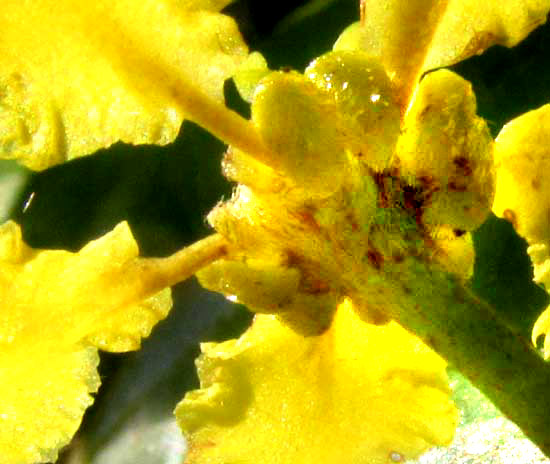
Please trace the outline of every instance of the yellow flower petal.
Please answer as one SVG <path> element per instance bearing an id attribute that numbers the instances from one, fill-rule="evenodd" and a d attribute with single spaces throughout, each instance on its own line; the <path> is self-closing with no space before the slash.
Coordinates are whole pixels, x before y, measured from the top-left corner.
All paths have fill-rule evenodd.
<path id="1" fill-rule="evenodd" d="M 425 71 L 455 63 L 475 54 L 479 54 L 492 45 L 499 44 L 510 47 L 515 45 L 524 38 L 534 29 L 545 22 L 550 6 L 550 0 L 489 0 L 485 1 L 471 0 L 392 0 L 386 1 L 366 0 L 364 7 L 364 28 L 361 47 L 370 53 L 381 58 L 389 72 L 403 89 L 401 99 L 405 108 L 417 78 Z"/>
<path id="2" fill-rule="evenodd" d="M 168 289 L 153 296 L 135 304 L 126 307 L 117 312 L 106 315 L 102 322 L 100 330 L 87 337 L 87 341 L 103 350 L 118 352 L 123 352 L 140 349 L 141 339 L 147 337 L 156 323 L 166 317 L 171 306 L 171 293 Z"/>
<path id="3" fill-rule="evenodd" d="M 0 156 L 19 159 L 32 169 L 42 169 L 59 162 L 87 154 L 116 142 L 165 144 L 175 139 L 185 112 L 193 111 L 181 104 L 191 87 L 196 87 L 213 98 L 221 100 L 223 82 L 246 57 L 247 51 L 233 20 L 213 11 L 226 5 L 230 0 L 190 0 L 182 2 L 167 0 L 120 1 L 44 0 L 25 2 L 18 0 L 4 0 L 0 17 Z"/>
<path id="4" fill-rule="evenodd" d="M 118 351 L 136 348 L 142 337 L 148 334 L 155 323 L 166 315 L 170 307 L 170 293 L 167 289 L 143 301 L 142 284 L 130 270 L 136 261 L 138 250 L 127 225 L 123 222 L 110 233 L 90 243 L 77 253 L 58 250 L 33 250 L 23 243 L 19 227 L 11 221 L 0 227 L 0 389 L 0 447 L 3 463 L 22 464 L 54 460 L 58 449 L 67 443 L 78 427 L 85 409 L 92 401 L 89 393 L 96 391 L 100 381 L 96 371 L 97 351 L 90 343 L 112 351 Z"/>
<path id="5" fill-rule="evenodd" d="M 96 369 L 99 360 L 96 349 L 77 345 L 67 348 L 44 347 L 40 342 L 30 346 L 20 345 L 13 349 L 6 349 L 0 343 L 0 434 L 0 447 L 2 455 L 2 462 L 6 464 L 26 464 L 42 462 L 55 462 L 59 449 L 68 443 L 78 428 L 85 410 L 94 401 L 89 393 L 96 392 L 100 382 Z"/>
<path id="6" fill-rule="evenodd" d="M 545 23 L 550 6 L 550 0 L 489 0 L 485 1 L 471 0 L 449 0 L 447 8 L 435 33 L 423 66 L 423 71 L 449 65 L 465 59 L 476 54 L 480 54 L 490 46 L 498 44 L 508 47 L 513 47 L 527 36 L 532 30 Z"/>
<path id="7" fill-rule="evenodd" d="M 546 183 L 545 174 L 550 168 L 550 104 L 524 114 L 505 125 L 498 136 L 495 143 L 496 183 L 495 197 L 492 209 L 497 216 L 506 218 L 513 224 L 517 232 L 531 244 L 543 243 L 550 244 L 550 225 L 548 221 L 548 205 L 550 205 L 550 185 Z"/>
<path id="8" fill-rule="evenodd" d="M 394 323 L 384 326 L 373 326 L 362 322 L 354 312 L 350 302 L 340 305 L 331 328 L 320 336 L 302 337 L 280 323 L 272 316 L 257 316 L 253 325 L 240 339 L 218 344 L 203 344 L 203 353 L 198 362 L 201 390 L 188 393 L 176 410 L 176 414 L 189 440 L 190 450 L 186 463 L 191 464 L 257 463 L 268 464 L 301 464 L 346 462 L 376 464 L 399 462 L 416 457 L 431 446 L 449 444 L 457 422 L 457 411 L 450 400 L 444 361 L 416 338 Z"/>
<path id="9" fill-rule="evenodd" d="M 549 220 L 550 204 L 550 188 L 544 177 L 550 168 L 550 105 L 545 105 L 540 108 L 524 114 L 506 124 L 497 137 L 495 145 L 496 185 L 495 196 L 492 208 L 495 214 L 510 221 L 518 233 L 525 238 L 530 245 L 528 250 L 534 269 L 534 281 L 545 286 L 546 290 L 550 290 L 550 224 Z M 545 335 L 544 352 L 545 358 L 550 358 L 550 309 L 546 309 L 538 318 L 532 332 L 532 341 L 535 346 L 539 336 Z"/>
<path id="10" fill-rule="evenodd" d="M 138 255 L 138 248 L 126 223 L 119 224 L 112 232 L 88 244 L 77 253 L 60 250 L 35 251 L 28 248 L 23 244 L 17 227 L 11 222 L 0 228 L 1 241 L 11 242 L 18 255 L 12 255 L 0 263 L 0 300 L 5 309 L 1 315 L 0 341 L 26 344 L 36 341 L 37 331 L 50 338 L 55 333 L 55 340 L 50 340 L 56 345 L 67 345 L 78 343 L 90 335 L 105 349 L 119 351 L 120 338 L 135 337 L 133 347 L 138 344 L 140 336 L 148 333 L 156 322 L 166 316 L 170 305 L 170 298 L 164 293 L 143 302 L 131 298 L 137 294 L 135 276 L 126 269 Z M 108 345 L 107 339 L 116 341 L 115 346 Z M 117 322 L 135 323 L 121 327 Z"/>

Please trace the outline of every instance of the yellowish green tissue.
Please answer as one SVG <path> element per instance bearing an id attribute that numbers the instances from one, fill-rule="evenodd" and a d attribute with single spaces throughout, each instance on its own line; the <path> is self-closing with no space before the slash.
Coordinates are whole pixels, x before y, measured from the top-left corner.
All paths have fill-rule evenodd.
<path id="1" fill-rule="evenodd" d="M 103 0 L 90 2 L 82 0 L 39 0 L 28 2 L 17 0 L 3 0 L 0 16 L 0 157 L 17 159 L 30 168 L 39 170 L 75 157 L 86 155 L 120 140 L 129 143 L 148 143 L 165 144 L 172 141 L 178 133 L 183 117 L 192 117 L 199 108 L 189 103 L 196 92 L 201 92 L 218 101 L 223 100 L 223 83 L 247 57 L 247 49 L 233 20 L 218 13 L 229 1 L 192 0 L 183 2 L 168 0 L 125 0 L 113 2 Z"/>
<path id="2" fill-rule="evenodd" d="M 187 394 L 176 410 L 176 415 L 189 441 L 189 453 L 185 462 L 191 464 L 261 463 L 266 464 L 310 464 L 316 462 L 339 462 L 385 464 L 413 459 L 431 446 L 449 444 L 458 420 L 457 411 L 449 397 L 444 361 L 419 340 L 394 323 L 383 326 L 374 326 L 360 321 L 347 300 L 338 309 L 331 327 L 321 336 L 304 337 L 281 325 L 274 316 L 257 315 L 252 327 L 239 339 L 217 344 L 202 344 L 202 353 L 197 362 L 202 389 Z"/>
<path id="3" fill-rule="evenodd" d="M 239 67 L 237 71 L 233 76 L 233 79 L 241 97 L 246 101 L 251 102 L 253 98 L 255 90 L 261 80 L 271 72 L 269 69 L 266 61 L 262 54 L 258 52 L 252 52 L 244 62 Z"/>
<path id="4" fill-rule="evenodd" d="M 100 383 L 96 368 L 98 362 L 97 347 L 112 351 L 124 351 L 139 347 L 141 338 L 149 334 L 153 325 L 166 316 L 171 304 L 169 288 L 151 297 L 141 291 L 142 284 L 130 270 L 137 259 L 138 249 L 127 224 L 123 223 L 106 235 L 88 244 L 77 253 L 58 250 L 33 250 L 23 242 L 20 229 L 14 222 L 8 222 L 0 227 L 0 402 L 0 446 L 3 464 L 28 464 L 55 461 L 59 449 L 67 444 L 79 426 L 84 410 L 93 402 L 90 394 L 96 391 Z"/>
<path id="5" fill-rule="evenodd" d="M 348 142 L 351 146 L 352 152 L 374 170 L 380 171 L 387 167 L 392 156 L 400 129 L 400 110 L 394 98 L 395 91 L 382 65 L 377 59 L 370 57 L 361 51 L 334 51 L 321 56 L 309 65 L 304 74 L 336 101 L 339 109 L 346 120 Z"/>
<path id="6" fill-rule="evenodd" d="M 469 83 L 451 71 L 440 70 L 429 74 L 419 84 L 405 118 L 403 129 L 397 147 L 397 162 L 403 176 L 410 184 L 424 189 L 426 196 L 422 219 L 429 226 L 445 225 L 456 229 L 470 231 L 481 225 L 489 213 L 493 197 L 493 173 L 492 140 L 485 121 L 476 115 L 476 100 Z"/>
<path id="7" fill-rule="evenodd" d="M 208 266 L 196 274 L 200 282 L 205 288 L 225 294 L 231 299 L 246 305 L 251 310 L 256 312 L 277 313 L 284 309 L 293 299 L 298 290 L 300 279 L 300 272 L 296 269 L 290 268 L 280 263 L 256 259 L 252 259 L 245 261 L 236 261 L 220 260 Z"/>
<path id="8" fill-rule="evenodd" d="M 346 174 L 347 159 L 345 141 L 339 109 L 333 100 L 302 75 L 294 72 L 273 72 L 260 83 L 256 90 L 252 104 L 252 121 L 268 147 L 275 155 L 269 164 L 272 168 L 283 173 L 297 186 L 312 197 L 327 196 L 337 190 Z"/>
<path id="9" fill-rule="evenodd" d="M 360 22 L 355 22 L 350 25 L 341 33 L 336 41 L 333 46 L 333 51 L 350 51 L 361 50 L 362 46 L 361 42 L 362 40 L 363 29 Z"/>
<path id="10" fill-rule="evenodd" d="M 445 268 L 447 272 L 460 276 L 463 280 L 467 280 L 472 276 L 474 267 L 475 253 L 471 233 L 465 233 L 442 226 L 436 229 L 433 234 L 434 245 L 434 258 Z"/>

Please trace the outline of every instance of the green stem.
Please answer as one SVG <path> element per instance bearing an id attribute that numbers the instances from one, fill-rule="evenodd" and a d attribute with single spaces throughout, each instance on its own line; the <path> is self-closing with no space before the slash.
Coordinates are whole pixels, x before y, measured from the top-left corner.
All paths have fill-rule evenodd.
<path id="1" fill-rule="evenodd" d="M 547 391 L 550 384 L 550 368 L 529 343 L 506 325 L 498 316 L 494 309 L 463 286 L 457 278 L 418 260 L 410 259 L 407 265 L 407 271 L 388 276 L 388 289 L 397 297 L 391 310 L 392 316 L 406 328 L 416 334 L 463 373 L 474 384 L 512 421 L 518 425 L 523 431 L 546 455 L 550 457 L 550 396 Z"/>

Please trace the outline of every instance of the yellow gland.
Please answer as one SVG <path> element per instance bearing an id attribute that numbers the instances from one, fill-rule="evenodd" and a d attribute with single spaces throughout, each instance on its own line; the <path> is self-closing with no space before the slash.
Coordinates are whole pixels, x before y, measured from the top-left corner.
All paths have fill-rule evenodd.
<path id="1" fill-rule="evenodd" d="M 300 271 L 294 268 L 290 268 L 280 263 L 258 259 L 250 259 L 245 261 L 220 260 L 210 265 L 197 273 L 197 276 L 204 287 L 227 295 L 232 299 L 246 305 L 251 311 L 263 313 L 278 313 L 290 304 L 298 290 L 300 279 Z"/>
<path id="2" fill-rule="evenodd" d="M 346 124 L 352 132 L 348 136 L 348 142 L 352 144 L 352 151 L 374 170 L 379 171 L 387 167 L 394 150 L 400 128 L 400 110 L 394 98 L 394 89 L 384 68 L 380 62 L 361 51 L 342 51 L 330 52 L 313 61 L 305 71 L 306 77 L 310 79 L 321 89 L 329 94 L 336 102 L 341 112 L 346 118 Z"/>
<path id="3" fill-rule="evenodd" d="M 446 70 L 441 70 L 428 74 L 419 85 L 404 121 L 403 132 L 398 142 L 396 163 L 400 166 L 401 173 L 411 185 L 421 187 L 427 193 L 422 219 L 425 225 L 432 227 L 442 225 L 461 230 L 470 231 L 482 224 L 490 210 L 493 197 L 493 175 L 492 140 L 485 121 L 476 115 L 476 100 L 469 83 L 454 73 Z"/>
<path id="4" fill-rule="evenodd" d="M 346 174 L 347 160 L 344 135 L 341 126 L 341 117 L 337 106 L 328 96 L 300 74 L 293 72 L 273 72 L 263 80 L 257 87 L 251 107 L 252 120 L 265 143 L 274 155 L 267 161 L 273 169 L 282 173 L 305 192 L 306 196 L 319 197 L 328 196 L 337 190 Z"/>
<path id="5" fill-rule="evenodd" d="M 472 276 L 475 256 L 474 248 L 471 234 L 448 228 L 443 226 L 436 229 L 432 235 L 435 246 L 434 259 L 443 266 L 445 270 L 458 276 L 465 280 L 469 279 Z"/>
<path id="6" fill-rule="evenodd" d="M 495 142 L 496 187 L 493 208 L 495 214 L 508 220 L 514 225 L 515 230 L 531 244 L 550 243 L 550 187 L 545 178 L 550 168 L 550 105 L 546 105 L 536 110 L 531 111 L 513 120 L 502 129 Z"/>

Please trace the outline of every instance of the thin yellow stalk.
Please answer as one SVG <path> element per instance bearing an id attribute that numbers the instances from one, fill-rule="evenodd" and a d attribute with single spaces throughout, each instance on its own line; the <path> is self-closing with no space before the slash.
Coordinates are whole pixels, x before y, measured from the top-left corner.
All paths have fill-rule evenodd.
<path id="1" fill-rule="evenodd" d="M 151 54 L 141 48 L 138 44 L 134 45 L 131 37 L 126 37 L 119 42 L 126 44 L 128 50 L 122 50 L 116 43 L 112 49 L 106 46 L 105 51 L 120 68 L 125 69 L 128 76 L 133 76 L 128 84 L 135 87 L 137 94 L 153 94 L 157 98 L 169 100 L 170 104 L 179 108 L 186 118 L 198 124 L 227 144 L 231 145 L 243 151 L 262 162 L 267 162 L 274 157 L 265 145 L 252 122 L 226 107 L 223 102 L 219 101 L 200 88 L 191 78 L 182 74 L 182 70 L 165 61 L 161 57 Z"/>
<path id="2" fill-rule="evenodd" d="M 274 156 L 268 149 L 251 121 L 245 119 L 235 112 L 229 109 L 222 103 L 214 99 L 192 84 L 180 78 L 174 87 L 172 96 L 181 109 L 186 113 L 186 117 L 206 129 L 224 142 L 263 162 L 268 162 Z"/>
<path id="3" fill-rule="evenodd" d="M 227 241 L 219 234 L 213 234 L 167 257 L 161 258 L 137 258 L 126 266 L 123 279 L 113 283 L 113 299 L 117 300 L 117 307 L 121 307 L 132 302 L 138 301 L 153 295 L 166 288 L 186 280 L 202 268 L 223 257 L 227 254 Z"/>
<path id="4" fill-rule="evenodd" d="M 183 281 L 190 277 L 202 268 L 219 259 L 227 254 L 226 241 L 220 234 L 214 234 L 194 243 L 170 256 L 163 258 L 141 258 L 136 261 L 135 272 L 136 270 L 142 284 L 144 292 L 150 294 Z"/>

